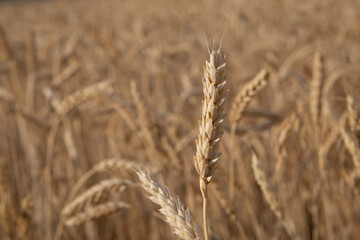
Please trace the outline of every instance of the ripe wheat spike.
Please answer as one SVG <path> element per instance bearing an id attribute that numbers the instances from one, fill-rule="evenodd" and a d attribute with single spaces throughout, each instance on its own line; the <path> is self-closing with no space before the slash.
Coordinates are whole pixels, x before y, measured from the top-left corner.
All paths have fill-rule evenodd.
<path id="1" fill-rule="evenodd" d="M 202 239 L 199 228 L 194 222 L 190 213 L 189 208 L 185 209 L 180 200 L 177 196 L 174 196 L 166 186 L 162 186 L 154 176 L 148 171 L 146 172 L 141 170 L 137 172 L 137 174 L 140 180 L 142 187 L 150 194 L 148 198 L 161 207 L 159 210 L 165 217 L 166 220 L 170 225 L 173 229 L 175 233 L 180 239 L 187 240 L 195 239 L 198 240 Z"/>

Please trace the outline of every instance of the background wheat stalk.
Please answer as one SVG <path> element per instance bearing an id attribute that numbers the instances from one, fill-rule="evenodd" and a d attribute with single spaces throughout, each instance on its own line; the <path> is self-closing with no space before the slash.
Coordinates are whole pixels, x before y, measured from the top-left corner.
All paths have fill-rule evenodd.
<path id="1" fill-rule="evenodd" d="M 260 187 L 266 201 L 269 205 L 271 209 L 276 216 L 280 221 L 286 231 L 292 239 L 300 239 L 292 221 L 286 220 L 284 215 L 284 211 L 282 207 L 277 194 L 273 186 L 270 182 L 265 173 L 256 155 L 254 153 L 252 156 L 252 167 L 256 181 Z"/>
<path id="2" fill-rule="evenodd" d="M 229 114 L 229 118 L 231 123 L 230 134 L 230 154 L 229 177 L 229 184 L 230 200 L 234 202 L 235 194 L 235 181 L 236 183 L 235 174 L 235 164 L 234 149 L 236 144 L 236 140 L 235 135 L 236 129 L 239 122 L 243 117 L 250 103 L 254 96 L 256 96 L 259 92 L 261 90 L 266 86 L 269 79 L 269 73 L 267 70 L 263 69 L 249 82 L 240 88 L 236 96 L 231 105 L 231 109 Z"/>

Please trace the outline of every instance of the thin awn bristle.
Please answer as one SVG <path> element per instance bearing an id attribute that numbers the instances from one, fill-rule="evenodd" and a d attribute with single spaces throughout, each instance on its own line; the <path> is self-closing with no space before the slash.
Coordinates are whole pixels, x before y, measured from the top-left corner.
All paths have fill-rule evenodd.
<path id="1" fill-rule="evenodd" d="M 141 182 L 142 187 L 150 194 L 149 199 L 161 207 L 159 210 L 165 217 L 167 221 L 173 229 L 175 233 L 180 239 L 189 240 L 194 239 L 198 240 L 202 239 L 199 228 L 193 221 L 192 217 L 188 208 L 186 210 L 177 196 L 174 196 L 166 186 L 162 186 L 154 176 L 148 171 L 146 172 L 141 170 L 137 172 L 139 178 Z"/>

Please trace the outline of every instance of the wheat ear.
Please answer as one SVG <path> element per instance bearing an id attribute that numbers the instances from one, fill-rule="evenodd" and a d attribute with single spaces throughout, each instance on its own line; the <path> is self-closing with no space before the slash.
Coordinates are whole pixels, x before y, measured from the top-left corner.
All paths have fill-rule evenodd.
<path id="1" fill-rule="evenodd" d="M 357 134 L 355 133 L 360 132 L 360 115 L 358 112 L 354 103 L 354 100 L 352 96 L 348 94 L 347 99 L 347 109 L 349 121 L 351 132 Z"/>
<path id="2" fill-rule="evenodd" d="M 65 223 L 68 226 L 75 226 L 88 221 L 92 219 L 97 218 L 101 216 L 109 214 L 112 212 L 118 211 L 120 209 L 126 209 L 130 208 L 130 204 L 129 204 L 125 202 L 120 201 L 116 202 L 109 202 L 102 204 L 96 206 L 88 209 L 86 209 L 86 211 L 79 213 L 72 217 L 66 220 Z"/>
<path id="3" fill-rule="evenodd" d="M 277 181 L 279 180 L 282 172 L 282 168 L 283 166 L 284 160 L 287 156 L 286 143 L 287 138 L 288 140 L 288 135 L 290 131 L 295 123 L 297 119 L 297 117 L 296 113 L 292 113 L 288 116 L 287 116 L 283 122 L 280 127 L 280 132 L 278 138 L 277 146 L 276 149 L 277 159 L 273 176 L 273 179 Z"/>
<path id="4" fill-rule="evenodd" d="M 285 220 L 284 215 L 283 208 L 282 208 L 279 200 L 275 190 L 273 186 L 269 181 L 256 155 L 254 153 L 252 156 L 252 167 L 256 181 L 260 187 L 266 201 L 269 205 L 271 209 L 276 216 L 279 220 L 289 236 L 293 239 L 300 239 L 299 235 L 297 231 L 294 226 L 294 222 Z"/>
<path id="5" fill-rule="evenodd" d="M 138 162 L 125 159 L 118 159 L 114 158 L 110 159 L 104 160 L 93 166 L 90 170 L 83 174 L 81 178 L 78 181 L 72 188 L 65 201 L 65 204 L 68 204 L 76 195 L 80 189 L 88 179 L 97 173 L 107 171 L 124 169 L 131 170 L 138 170 L 136 169 L 147 167 L 145 164 Z M 62 214 L 58 222 L 54 239 L 56 240 L 60 240 L 62 234 L 63 226 L 64 221 L 66 216 Z M 154 168 L 149 167 L 150 169 Z"/>
<path id="6" fill-rule="evenodd" d="M 110 179 L 104 180 L 92 187 L 87 190 L 76 198 L 65 207 L 62 211 L 63 216 L 68 216 L 76 212 L 84 211 L 87 207 L 96 203 L 107 196 L 113 195 L 117 192 L 121 191 L 128 186 L 136 186 L 136 183 L 129 180 L 124 180 L 117 178 Z"/>
<path id="7" fill-rule="evenodd" d="M 235 174 L 235 163 L 234 150 L 236 142 L 235 136 L 237 125 L 244 115 L 253 97 L 257 95 L 267 84 L 269 79 L 269 74 L 267 70 L 263 69 L 249 82 L 240 89 L 237 94 L 233 102 L 232 103 L 230 112 L 229 117 L 231 123 L 230 136 L 230 157 L 229 174 L 230 172 L 229 179 L 229 184 L 230 200 L 234 202 L 235 196 L 235 181 L 236 183 Z"/>
<path id="8" fill-rule="evenodd" d="M 161 207 L 159 210 L 165 217 L 166 221 L 170 224 L 173 229 L 175 233 L 180 239 L 187 240 L 191 240 L 193 239 L 200 240 L 201 236 L 200 231 L 198 227 L 193 221 L 192 217 L 188 208 L 185 211 L 184 207 L 178 197 L 173 195 L 170 191 L 167 186 L 162 186 L 154 176 L 148 171 L 147 172 L 140 170 L 137 174 L 141 182 L 142 187 L 150 194 L 149 199 Z"/>
<path id="9" fill-rule="evenodd" d="M 206 209 L 207 207 L 207 186 L 210 182 L 214 174 L 218 160 L 221 154 L 218 150 L 221 137 L 224 131 L 224 113 L 223 115 L 224 104 L 227 94 L 227 89 L 225 88 L 226 80 L 225 67 L 226 65 L 225 60 L 226 56 L 223 56 L 219 49 L 217 50 L 213 49 L 210 55 L 210 62 L 206 61 L 206 67 L 204 68 L 203 87 L 204 99 L 202 103 L 202 117 L 199 123 L 199 133 L 198 138 L 196 141 L 196 156 L 194 156 L 194 164 L 197 171 L 200 176 L 200 188 L 203 199 L 203 216 L 205 239 L 208 240 L 208 233 Z"/>
<path id="10" fill-rule="evenodd" d="M 253 154 L 252 157 L 252 167 L 256 181 L 260 187 L 263 193 L 266 200 L 270 206 L 271 209 L 280 221 L 283 219 L 283 214 L 281 206 L 273 186 L 268 180 L 264 171 L 261 166 L 260 162 L 255 154 Z"/>
<path id="11" fill-rule="evenodd" d="M 109 92 L 113 91 L 111 86 L 112 80 L 104 80 L 104 81 L 97 83 L 96 83 L 76 92 L 66 97 L 62 102 L 57 105 L 56 105 L 55 109 L 62 119 L 69 111 L 70 111 L 75 107 L 81 103 L 99 94 L 99 92 Z"/>
<path id="12" fill-rule="evenodd" d="M 249 82 L 244 86 L 240 89 L 231 105 L 231 109 L 229 115 L 230 122 L 233 124 L 239 122 L 242 118 L 250 103 L 253 97 L 257 95 L 267 84 L 269 79 L 269 73 L 267 70 L 263 69 Z"/>
<path id="13" fill-rule="evenodd" d="M 346 149 L 350 154 L 354 163 L 356 170 L 356 174 L 359 175 L 360 173 L 360 145 L 358 141 L 352 134 L 347 131 L 345 123 L 340 129 L 340 132 L 345 145 Z"/>

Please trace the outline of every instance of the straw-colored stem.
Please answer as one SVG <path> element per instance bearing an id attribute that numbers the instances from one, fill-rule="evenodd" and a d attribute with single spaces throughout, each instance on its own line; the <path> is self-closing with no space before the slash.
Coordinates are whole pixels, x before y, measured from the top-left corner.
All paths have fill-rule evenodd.
<path id="1" fill-rule="evenodd" d="M 210 238 L 208 237 L 209 233 L 207 219 L 207 204 L 208 200 L 207 189 L 207 185 L 203 179 L 200 179 L 200 187 L 203 199 L 203 225 L 205 240 L 207 240 Z"/>
<path id="2" fill-rule="evenodd" d="M 208 231 L 207 216 L 207 200 L 208 202 L 207 198 L 203 198 L 203 214 L 204 228 L 204 232 L 205 240 L 208 240 Z"/>

